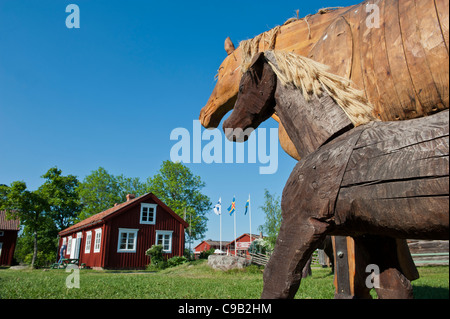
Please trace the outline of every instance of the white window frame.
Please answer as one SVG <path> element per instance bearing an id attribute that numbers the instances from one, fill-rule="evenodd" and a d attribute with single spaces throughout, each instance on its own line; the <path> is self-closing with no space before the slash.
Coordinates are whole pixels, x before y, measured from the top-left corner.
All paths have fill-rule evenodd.
<path id="1" fill-rule="evenodd" d="M 86 235 L 85 249 L 84 252 L 86 253 L 90 253 L 91 249 L 92 239 L 92 231 L 88 231 L 87 230 Z"/>
<path id="2" fill-rule="evenodd" d="M 117 252 L 120 253 L 136 253 L 138 231 L 138 229 L 119 228 L 118 239 Z M 134 236 L 133 248 L 129 249 L 128 246 L 129 234 L 133 234 Z M 126 247 L 128 248 L 121 248 L 121 242 L 122 234 L 127 234 L 126 237 Z"/>
<path id="3" fill-rule="evenodd" d="M 94 230 L 95 234 L 94 247 L 93 252 L 95 253 L 99 253 L 101 249 L 102 230 L 102 228 L 99 228 Z"/>
<path id="4" fill-rule="evenodd" d="M 143 203 L 141 203 L 140 214 L 140 224 L 147 224 L 154 225 L 156 222 L 156 218 L 157 204 Z M 149 211 L 149 209 L 153 209 L 153 221 L 143 221 L 144 208 L 147 208 L 147 211 Z M 148 219 L 148 216 L 147 217 Z"/>
<path id="5" fill-rule="evenodd" d="M 68 238 L 67 243 L 66 255 L 70 255 L 72 246 L 72 236 L 68 236 L 70 237 L 66 237 Z"/>
<path id="6" fill-rule="evenodd" d="M 162 244 L 163 248 L 162 252 L 165 253 L 172 253 L 172 243 L 173 231 L 159 230 L 157 230 L 156 233 L 156 240 L 155 244 L 158 245 L 159 240 L 158 239 L 159 235 L 162 235 L 163 237 L 163 242 Z M 165 235 L 169 235 L 169 248 L 168 250 L 164 249 L 164 242 L 165 238 L 164 237 Z"/>

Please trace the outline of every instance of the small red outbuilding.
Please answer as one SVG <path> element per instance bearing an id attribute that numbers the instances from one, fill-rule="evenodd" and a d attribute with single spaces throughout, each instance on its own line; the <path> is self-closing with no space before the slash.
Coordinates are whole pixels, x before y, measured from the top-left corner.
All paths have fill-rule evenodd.
<path id="1" fill-rule="evenodd" d="M 127 201 L 90 217 L 60 232 L 59 251 L 61 251 L 62 245 L 66 245 L 65 258 L 78 259 L 79 265 L 83 264 L 92 268 L 119 269 L 143 269 L 150 263 L 150 259 L 144 252 L 153 245 L 158 244 L 163 245 L 163 252 L 168 259 L 174 256 L 182 256 L 184 252 L 185 232 L 188 223 L 179 216 L 152 193 L 148 193 L 137 198 L 132 195 L 127 195 Z"/>
<path id="2" fill-rule="evenodd" d="M 0 265 L 5 266 L 10 266 L 12 263 L 16 244 L 19 228 L 20 230 L 20 223 L 18 219 L 13 219 L 11 220 L 6 218 L 6 211 L 0 211 Z"/>

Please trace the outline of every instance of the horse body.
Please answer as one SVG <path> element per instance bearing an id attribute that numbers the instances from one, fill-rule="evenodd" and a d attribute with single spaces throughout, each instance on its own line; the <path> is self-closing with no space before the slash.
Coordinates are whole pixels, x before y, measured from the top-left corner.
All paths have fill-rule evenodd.
<path id="1" fill-rule="evenodd" d="M 264 273 L 264 283 L 263 298 L 293 298 L 300 284 L 301 271 L 311 254 L 327 235 L 353 236 L 355 241 L 366 242 L 373 236 L 386 236 L 396 238 L 448 239 L 449 223 L 449 119 L 447 110 L 425 118 L 395 122 L 372 122 L 355 128 L 345 115 L 341 107 L 327 94 L 307 100 L 298 88 L 282 84 L 268 62 L 277 65 L 270 51 L 255 57 L 247 73 L 243 76 L 234 111 L 224 123 L 224 128 L 238 128 L 256 127 L 276 112 L 303 159 L 296 165 L 285 186 L 282 198 L 282 224 L 274 251 Z M 397 265 L 381 264 L 383 276 L 379 276 L 385 287 L 389 287 L 390 278 L 404 278 Z M 386 247 L 385 253 L 395 255 L 395 248 Z M 408 280 L 399 280 L 398 285 L 403 285 Z M 406 283 L 401 289 L 411 291 Z"/>

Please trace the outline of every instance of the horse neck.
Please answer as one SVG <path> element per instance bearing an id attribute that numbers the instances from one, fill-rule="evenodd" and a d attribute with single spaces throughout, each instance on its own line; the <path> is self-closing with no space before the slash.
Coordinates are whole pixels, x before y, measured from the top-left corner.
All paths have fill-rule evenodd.
<path id="1" fill-rule="evenodd" d="M 318 98 L 313 96 L 307 101 L 300 90 L 296 88 L 283 86 L 278 80 L 275 96 L 276 103 L 275 110 L 289 137 L 294 144 L 301 159 L 302 158 L 315 151 L 322 145 L 328 142 L 334 138 L 353 128 L 353 124 L 342 109 L 328 94 L 324 92 L 322 97 Z"/>

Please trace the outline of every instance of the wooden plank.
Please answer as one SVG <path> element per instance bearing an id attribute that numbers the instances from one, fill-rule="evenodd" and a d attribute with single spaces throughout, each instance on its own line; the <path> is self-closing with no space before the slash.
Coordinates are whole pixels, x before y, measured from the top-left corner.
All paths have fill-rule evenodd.
<path id="1" fill-rule="evenodd" d="M 431 114 L 437 110 L 435 108 L 439 100 L 442 101 L 436 88 L 432 73 L 428 65 L 425 52 L 423 48 L 417 26 L 419 23 L 415 6 L 415 1 L 399 1 L 399 11 L 401 32 L 404 46 L 406 59 L 408 64 L 408 68 L 415 90 L 417 96 L 421 103 L 424 114 Z"/>
<path id="2" fill-rule="evenodd" d="M 344 18 L 340 17 L 333 22 L 324 32 L 324 34 L 314 46 L 308 55 L 308 57 L 329 67 L 328 71 L 331 73 L 336 74 L 348 79 L 350 78 L 352 62 L 353 48 L 352 33 L 348 24 Z M 331 55 L 329 52 L 330 48 L 333 48 L 335 54 Z"/>
<path id="3" fill-rule="evenodd" d="M 347 236 L 346 238 L 347 246 L 347 258 L 348 268 L 349 278 L 350 292 L 352 296 L 355 296 L 355 286 L 356 264 L 355 242 L 352 237 Z"/>
<path id="4" fill-rule="evenodd" d="M 449 265 L 449 240 L 420 240 L 408 239 L 408 246 L 411 252 L 414 262 L 417 266 L 430 265 Z"/>
<path id="5" fill-rule="evenodd" d="M 448 141 L 447 137 L 423 143 L 419 145 L 410 146 L 410 150 L 403 150 L 382 155 L 374 155 L 379 153 L 379 149 L 374 150 L 374 148 L 361 149 L 353 153 L 348 166 L 341 185 L 342 187 L 373 183 L 379 183 L 383 181 L 388 181 L 403 180 L 413 178 L 422 180 L 425 178 L 435 178 L 448 176 L 448 170 L 449 160 L 448 155 L 441 156 L 432 150 L 423 152 L 415 150 L 419 147 L 431 147 L 440 141 Z M 372 157 L 364 159 L 364 154 Z"/>
<path id="6" fill-rule="evenodd" d="M 361 17 L 359 28 L 360 45 L 358 48 L 361 58 L 361 67 L 364 85 L 366 92 L 367 99 L 368 99 L 374 108 L 374 115 L 379 118 L 381 118 L 380 114 L 386 111 L 380 103 L 380 94 L 377 87 L 377 80 L 375 76 L 374 65 L 372 50 L 372 39 L 373 35 L 372 30 L 375 30 L 367 22 L 368 14 L 363 6 L 360 13 Z"/>
<path id="7" fill-rule="evenodd" d="M 438 15 L 441 31 L 447 50 L 448 53 L 449 51 L 449 1 L 445 0 L 435 0 L 436 11 Z"/>
<path id="8" fill-rule="evenodd" d="M 385 16 L 385 32 L 386 52 L 391 70 L 391 74 L 394 84 L 395 90 L 399 98 L 401 106 L 407 119 L 423 116 L 423 112 L 422 107 L 414 89 L 413 83 L 409 74 L 408 66 L 405 55 L 400 25 L 399 8 L 399 4 L 398 0 L 394 0 L 390 1 L 386 1 L 386 5 L 384 10 Z M 388 120 L 394 120 L 396 115 L 389 112 L 386 112 L 382 118 Z"/>
<path id="9" fill-rule="evenodd" d="M 352 35 L 353 50 L 352 61 L 351 73 L 350 78 L 353 83 L 353 86 L 358 89 L 363 91 L 366 98 L 367 98 L 367 94 L 364 83 L 361 56 L 359 49 L 361 45 L 361 38 L 359 35 L 360 26 L 361 22 L 364 22 L 364 14 L 361 6 L 358 6 L 353 9 L 348 11 L 344 16 L 349 25 L 351 29 Z"/>
<path id="10" fill-rule="evenodd" d="M 415 0 L 418 25 L 417 27 L 420 33 L 420 42 L 424 50 L 427 64 L 432 76 L 433 80 L 441 101 L 436 103 L 432 109 L 433 113 L 434 112 L 448 108 L 449 102 L 449 55 L 441 32 L 441 28 L 435 7 L 434 1 L 424 0 Z"/>
<path id="11" fill-rule="evenodd" d="M 448 166 L 449 154 L 448 111 L 443 111 L 435 116 L 407 121 L 386 123 L 381 122 L 375 123 L 363 132 L 349 160 L 341 186 L 345 187 L 350 185 L 399 179 L 431 177 L 448 176 L 449 170 Z"/>
<path id="12" fill-rule="evenodd" d="M 334 279 L 336 291 L 335 292 L 335 299 L 343 299 L 352 298 L 353 296 L 351 287 L 349 270 L 348 255 L 347 237 L 343 236 L 333 236 L 332 240 L 335 253 L 334 255 L 335 263 L 334 261 L 335 269 L 335 279 Z"/>
<path id="13" fill-rule="evenodd" d="M 314 45 L 323 35 L 324 30 L 337 18 L 349 9 L 349 7 L 326 12 L 326 14 L 317 14 L 306 17 L 286 25 L 283 25 L 276 40 L 275 49 L 278 50 L 290 51 L 305 56 L 307 56 Z M 262 43 L 260 45 L 260 49 L 265 49 Z"/>
<path id="14" fill-rule="evenodd" d="M 395 88 L 395 84 L 392 75 L 393 71 L 390 66 L 387 54 L 386 41 L 386 17 L 387 13 L 385 11 L 386 5 L 386 1 L 378 0 L 373 3 L 378 6 L 380 14 L 379 17 L 379 27 L 374 27 L 369 30 L 372 34 L 371 39 L 371 49 L 373 58 L 374 74 L 376 81 L 377 90 L 379 94 L 378 98 L 379 103 L 374 105 L 379 108 L 374 111 L 375 116 L 384 121 L 393 120 L 393 119 L 398 120 L 407 118 L 404 110 L 403 109 Z"/>

